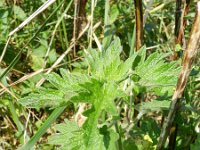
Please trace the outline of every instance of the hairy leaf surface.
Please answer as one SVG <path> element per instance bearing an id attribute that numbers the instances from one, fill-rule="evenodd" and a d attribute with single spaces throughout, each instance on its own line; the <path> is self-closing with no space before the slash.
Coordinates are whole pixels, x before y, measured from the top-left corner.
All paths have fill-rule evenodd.
<path id="1" fill-rule="evenodd" d="M 146 55 L 145 48 L 143 48 L 139 53 L 137 57 L 134 62 L 135 66 L 133 66 L 134 68 L 134 74 L 139 76 L 138 84 L 142 86 L 147 87 L 147 90 L 150 91 L 150 90 L 154 91 L 158 94 L 161 95 L 167 93 L 165 92 L 172 94 L 173 92 L 173 88 L 175 85 L 180 71 L 180 67 L 178 67 L 178 63 L 176 62 L 166 62 L 165 59 L 169 54 L 165 54 L 156 52 L 153 53 L 145 59 Z M 139 57 L 139 62 L 138 60 Z"/>

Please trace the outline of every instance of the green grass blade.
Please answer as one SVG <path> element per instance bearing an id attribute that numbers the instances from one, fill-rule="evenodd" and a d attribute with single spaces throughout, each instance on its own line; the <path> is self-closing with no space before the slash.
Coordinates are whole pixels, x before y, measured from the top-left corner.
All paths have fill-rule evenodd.
<path id="1" fill-rule="evenodd" d="M 64 107 L 60 107 L 55 109 L 52 113 L 44 123 L 33 137 L 23 146 L 17 149 L 20 150 L 30 150 L 36 143 L 46 131 L 57 118 L 62 113 L 66 107 L 65 105 Z"/>
<path id="2" fill-rule="evenodd" d="M 71 5 L 73 0 L 71 0 L 66 8 L 62 14 L 58 19 L 54 29 L 52 33 L 52 37 L 51 37 L 47 51 L 44 59 L 45 61 L 46 63 L 48 58 L 51 48 L 51 46 L 53 42 L 54 38 L 56 34 L 57 29 L 60 25 L 60 24 L 62 21 L 64 17 L 67 13 L 70 8 Z M 44 66 L 45 68 L 46 64 L 45 62 Z"/>
<path id="3" fill-rule="evenodd" d="M 18 133 L 17 134 L 20 138 L 20 143 L 23 143 L 22 132 L 23 134 L 24 127 L 20 121 L 18 116 L 16 112 L 15 105 L 14 107 L 13 101 L 9 100 L 9 102 L 8 106 L 12 119 L 17 127 L 17 128 Z"/>
<path id="4" fill-rule="evenodd" d="M 136 36 L 136 26 L 134 25 L 133 33 L 132 36 L 130 46 L 130 51 L 129 55 L 131 56 L 133 53 L 135 48 Z"/>
<path id="5" fill-rule="evenodd" d="M 0 78 L 1 81 L 2 79 L 11 69 L 18 61 L 21 55 L 22 51 L 21 49 L 17 55 L 6 69 L 1 75 Z"/>

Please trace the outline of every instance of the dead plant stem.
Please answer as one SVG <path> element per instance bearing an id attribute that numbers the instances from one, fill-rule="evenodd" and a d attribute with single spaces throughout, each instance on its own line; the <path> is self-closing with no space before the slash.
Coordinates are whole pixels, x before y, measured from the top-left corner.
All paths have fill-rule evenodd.
<path id="1" fill-rule="evenodd" d="M 165 121 L 161 131 L 160 138 L 157 145 L 157 150 L 162 150 L 164 146 L 166 140 L 169 133 L 169 130 L 173 122 L 177 112 L 179 109 L 179 103 L 182 97 L 187 81 L 189 77 L 190 72 L 192 68 L 192 64 L 197 52 L 198 46 L 200 39 L 200 0 L 198 3 L 197 1 L 197 6 L 195 18 L 190 35 L 190 37 L 185 51 L 182 65 L 183 67 L 178 79 L 176 89 L 172 98 L 172 101 L 170 106 L 168 115 Z"/>

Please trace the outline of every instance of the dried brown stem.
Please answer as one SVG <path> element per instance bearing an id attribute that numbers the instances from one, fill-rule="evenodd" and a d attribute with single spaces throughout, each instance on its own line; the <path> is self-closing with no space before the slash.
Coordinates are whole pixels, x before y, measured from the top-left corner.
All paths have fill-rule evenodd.
<path id="1" fill-rule="evenodd" d="M 74 24 L 73 35 L 73 39 L 75 44 L 74 45 L 74 58 L 76 55 L 76 41 L 79 34 L 82 30 L 84 28 L 84 24 L 86 26 L 87 23 L 86 14 L 85 8 L 87 3 L 87 0 L 75 0 L 74 3 L 74 8 L 75 6 L 74 13 Z"/>
<path id="2" fill-rule="evenodd" d="M 184 32 L 183 32 L 186 25 L 187 20 L 184 19 L 184 17 L 188 14 L 189 10 L 190 2 L 191 2 L 190 0 L 186 0 L 185 2 L 185 6 L 182 12 L 182 0 L 176 0 L 176 6 L 175 21 L 175 44 L 178 44 L 182 46 L 184 42 L 183 41 L 184 36 Z M 175 47 L 174 50 L 173 60 L 177 60 L 179 58 L 178 53 L 177 54 Z"/>
<path id="3" fill-rule="evenodd" d="M 134 0 L 135 4 L 135 8 L 136 22 L 136 51 L 137 51 L 141 48 L 142 44 L 143 28 L 143 15 L 142 4 L 142 0 Z"/>
<path id="4" fill-rule="evenodd" d="M 190 6 L 191 0 L 186 0 L 186 4 L 184 12 L 184 17 L 188 15 Z M 184 19 L 183 21 L 183 25 L 185 28 L 187 20 Z"/>
<path id="5" fill-rule="evenodd" d="M 87 2 L 87 0 L 78 0 L 77 7 L 77 12 L 76 27 L 76 38 L 77 38 L 79 34 L 86 25 L 87 23 L 86 13 L 85 9 Z"/>
<path id="6" fill-rule="evenodd" d="M 178 111 L 179 107 L 179 102 L 181 98 L 187 82 L 192 66 L 192 64 L 197 52 L 198 44 L 200 40 L 200 2 L 197 2 L 197 6 L 195 19 L 193 24 L 188 43 L 184 54 L 182 71 L 181 72 L 178 79 L 176 89 L 173 96 L 168 115 L 165 121 L 161 132 L 159 142 L 158 140 L 157 150 L 162 150 L 164 146 L 166 140 L 169 133 L 169 130 L 173 122 L 177 111 Z"/>
<path id="7" fill-rule="evenodd" d="M 182 45 L 183 28 L 183 24 L 182 13 L 182 7 L 181 9 L 182 4 L 182 0 L 176 0 L 176 5 L 175 20 L 175 30 L 176 44 L 178 44 Z"/>
<path id="8" fill-rule="evenodd" d="M 184 46 L 184 29 L 187 23 L 187 20 L 183 18 L 188 14 L 189 11 L 189 8 L 191 0 L 186 0 L 185 3 L 184 11 L 182 14 L 181 8 L 182 0 L 178 0 L 176 1 L 176 5 L 175 22 L 175 45 L 178 44 L 182 46 Z M 176 138 L 178 125 L 174 123 L 171 128 L 170 130 L 169 141 L 169 150 L 174 149 L 176 145 Z M 176 48 L 175 46 L 174 51 L 173 60 L 177 60 L 179 57 L 178 52 L 176 52 Z"/>
<path id="9" fill-rule="evenodd" d="M 186 0 L 185 3 L 184 11 L 182 14 L 181 7 L 181 0 L 177 0 L 176 3 L 176 8 L 175 21 L 176 19 L 175 26 L 175 44 L 183 45 L 183 46 L 185 45 L 184 38 L 184 31 L 186 24 L 187 26 L 187 20 L 183 18 L 188 14 L 190 6 L 190 0 Z M 170 130 L 169 143 L 169 150 L 174 149 L 176 145 L 176 137 L 178 129 L 178 124 L 174 123 L 171 128 Z M 176 48 L 175 46 L 174 51 L 173 60 L 177 60 L 179 57 L 178 53 L 176 52 Z"/>
<path id="10" fill-rule="evenodd" d="M 74 41 L 73 53 L 73 57 L 77 56 L 76 55 L 76 39 L 77 25 L 77 15 L 78 17 L 77 13 L 78 9 L 78 4 L 79 0 L 75 0 L 74 3 L 74 21 L 73 26 L 74 24 L 73 31 L 73 41 L 74 39 L 73 43 Z"/>
<path id="11" fill-rule="evenodd" d="M 181 8 L 182 4 L 182 0 L 176 0 L 176 4 L 175 21 L 175 32 L 174 30 L 175 36 L 175 44 L 174 49 L 173 60 L 177 60 L 179 57 L 178 52 L 176 52 L 176 45 L 178 44 L 182 46 L 183 42 L 183 36 L 184 34 L 183 29 L 184 31 L 183 19 L 182 6 Z M 174 148 L 176 144 L 176 138 L 178 125 L 177 124 L 173 124 L 171 127 L 169 137 L 169 149 L 174 149 Z M 183 10 L 184 11 L 184 15 L 185 15 L 185 11 Z"/>

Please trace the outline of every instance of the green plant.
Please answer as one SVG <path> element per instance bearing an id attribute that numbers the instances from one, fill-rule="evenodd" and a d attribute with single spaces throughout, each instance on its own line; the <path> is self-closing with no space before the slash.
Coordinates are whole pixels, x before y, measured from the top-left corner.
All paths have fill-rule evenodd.
<path id="1" fill-rule="evenodd" d="M 155 53 L 151 54 L 146 60 L 146 51 L 144 47 L 140 52 L 134 54 L 124 61 L 120 57 L 122 50 L 119 38 L 115 38 L 108 48 L 100 52 L 99 52 L 94 49 L 87 50 L 85 58 L 82 62 L 79 62 L 79 71 L 73 72 L 69 72 L 63 69 L 60 70 L 60 75 L 53 73 L 46 76 L 46 78 L 52 86 L 51 88 L 45 87 L 39 88 L 34 92 L 23 98 L 19 102 L 24 106 L 34 108 L 49 107 L 53 108 L 66 105 L 70 102 L 75 103 L 83 102 L 88 104 L 90 108 L 83 114 L 88 118 L 82 127 L 78 127 L 75 122 L 71 122 L 66 120 L 64 124 L 56 125 L 56 127 L 60 133 L 50 138 L 50 144 L 61 145 L 61 149 L 116 149 L 115 142 L 120 139 L 117 131 L 112 126 L 112 122 L 115 122 L 119 120 L 119 114 L 115 102 L 120 99 L 125 99 L 130 95 L 125 91 L 123 90 L 123 86 L 128 78 L 134 74 L 138 76 L 138 81 L 132 81 L 140 86 L 146 87 L 149 91 L 153 89 L 150 87 L 162 88 L 163 85 L 166 90 L 166 86 L 174 86 L 173 82 L 177 80 L 175 74 L 179 71 L 174 63 L 167 63 L 162 60 L 166 55 Z M 108 123 L 104 122 L 100 123 L 99 119 L 106 116 L 102 116 L 103 111 L 107 114 L 106 118 L 111 118 Z M 156 68 L 148 72 L 145 70 L 153 65 Z M 145 72 L 151 76 L 151 81 L 145 74 Z M 133 64 L 135 64 L 133 70 L 131 69 Z M 167 78 L 162 78 L 167 74 Z M 75 66 L 78 66 L 76 62 Z M 153 81 L 154 85 L 151 85 Z M 143 93 L 144 91 L 139 91 Z"/>
<path id="2" fill-rule="evenodd" d="M 194 42 L 186 42 L 190 34 L 195 11 L 196 1 L 187 0 L 183 1 L 150 0 L 146 1 L 132 0 L 117 1 L 111 0 L 100 1 L 94 0 L 40 0 L 36 1 L 26 0 L 0 0 L 0 7 L 0 64 L 0 149 L 17 149 L 21 150 L 38 149 L 101 149 L 138 150 L 165 149 L 198 149 L 199 145 L 199 77 L 200 67 L 196 66 L 192 67 L 190 57 L 184 57 L 182 72 L 178 82 L 177 78 L 181 70 L 181 61 L 185 46 L 195 46 Z M 184 91 L 174 87 L 176 86 L 185 89 L 180 100 L 179 107 L 175 109 L 170 105 L 174 91 Z M 199 65 L 199 57 L 195 58 L 195 63 Z M 200 25 L 196 25 L 196 32 Z M 174 114 L 167 118 L 167 114 Z M 46 9 L 41 11 L 41 6 Z M 184 79 L 180 78 L 187 74 Z M 164 141 L 169 136 L 169 140 Z M 199 38 L 190 38 L 194 40 Z"/>

